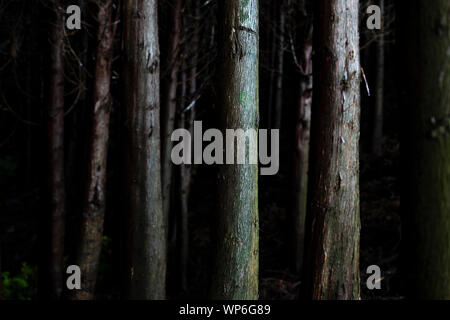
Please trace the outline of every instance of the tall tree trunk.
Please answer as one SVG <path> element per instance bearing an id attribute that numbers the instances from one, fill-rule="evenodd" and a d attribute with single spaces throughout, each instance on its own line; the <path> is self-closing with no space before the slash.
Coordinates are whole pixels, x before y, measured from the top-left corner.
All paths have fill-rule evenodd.
<path id="1" fill-rule="evenodd" d="M 190 110 L 183 111 L 187 106 L 185 97 L 188 87 L 190 99 L 196 99 L 197 83 L 197 54 L 199 39 L 199 26 L 198 19 L 200 18 L 199 1 L 193 0 L 193 10 L 195 19 L 191 49 L 190 61 L 191 67 L 189 71 L 189 79 L 187 79 L 187 71 L 183 70 L 182 79 L 182 89 L 181 95 L 182 99 L 180 120 L 183 128 L 189 131 L 193 137 L 193 128 L 195 116 L 195 105 L 190 106 Z M 180 176 L 181 179 L 180 184 L 181 190 L 180 194 L 181 200 L 181 225 L 180 232 L 181 236 L 180 261 L 181 271 L 180 269 L 181 283 L 181 287 L 184 292 L 188 292 L 188 270 L 189 248 L 189 230 L 188 226 L 189 216 L 189 200 L 192 176 L 192 166 L 184 164 L 180 166 L 181 173 Z M 187 68 L 185 63 L 183 69 Z"/>
<path id="2" fill-rule="evenodd" d="M 276 88 L 274 108 L 274 122 L 271 128 L 279 129 L 281 128 L 282 114 L 282 104 L 283 82 L 284 60 L 284 45 L 285 39 L 284 35 L 285 31 L 285 0 L 281 0 L 281 4 L 278 5 L 279 9 L 279 29 L 277 53 L 277 58 L 276 81 Z"/>
<path id="3" fill-rule="evenodd" d="M 293 184 L 292 204 L 293 226 L 293 249 L 294 270 L 300 275 L 303 263 L 305 235 L 305 223 L 307 207 L 307 194 L 308 178 L 310 139 L 310 133 L 311 111 L 313 82 L 312 73 L 313 69 L 312 62 L 312 33 L 313 29 L 311 16 L 304 15 L 305 24 L 301 30 L 302 38 L 300 42 L 301 46 L 301 52 L 300 60 L 302 63 L 302 67 L 299 84 L 300 88 L 299 93 L 298 107 L 296 108 L 295 139 L 292 182 Z"/>
<path id="4" fill-rule="evenodd" d="M 218 244 L 216 257 L 212 290 L 212 296 L 216 299 L 258 299 L 258 259 L 259 255 L 258 232 L 258 166 L 249 164 L 241 165 L 221 165 L 218 182 L 219 186 L 219 221 L 217 233 Z M 219 25 L 221 29 L 219 40 L 219 64 L 218 101 L 220 108 L 223 129 L 241 129 L 246 130 L 250 128 L 257 130 L 259 117 L 258 73 L 259 13 L 258 0 L 233 1 L 222 0 L 219 3 Z M 257 137 L 248 139 L 249 154 L 258 153 L 257 146 Z"/>
<path id="5" fill-rule="evenodd" d="M 407 255 L 406 278 L 409 296 L 414 298 L 429 299 L 450 299 L 450 189 L 448 183 L 450 179 L 450 62 L 449 58 L 450 38 L 450 2 L 446 0 L 427 1 L 421 0 L 413 3 L 405 2 L 400 9 L 400 33 L 398 40 L 402 43 L 399 61 L 404 63 L 400 81 L 405 86 L 404 107 L 403 113 L 407 118 L 402 143 L 402 160 L 406 165 L 403 177 L 404 181 L 403 224 L 405 237 L 404 243 Z"/>
<path id="6" fill-rule="evenodd" d="M 127 193 L 128 242 L 127 249 L 128 253 L 127 280 L 127 297 L 131 299 L 165 299 L 167 251 L 167 230 L 162 209 L 161 180 L 160 137 L 160 103 L 159 92 L 160 58 L 158 34 L 157 0 L 138 1 L 132 0 L 124 0 L 124 73 L 126 121 L 127 131 L 125 157 L 125 162 L 127 173 L 125 178 Z"/>
<path id="7" fill-rule="evenodd" d="M 169 50 L 167 60 L 167 65 L 170 71 L 170 75 L 167 80 L 166 91 L 164 95 L 165 99 L 161 113 L 162 121 L 162 182 L 163 210 L 165 219 L 168 219 L 170 211 L 171 190 L 173 166 L 171 159 L 172 144 L 171 137 L 174 129 L 177 100 L 177 95 L 178 73 L 180 65 L 180 60 L 178 54 L 180 49 L 181 33 L 181 24 L 182 0 L 175 0 L 171 14 L 172 18 L 171 25 L 174 29 L 170 31 Z"/>
<path id="8" fill-rule="evenodd" d="M 85 300 L 93 298 L 95 287 L 102 242 L 105 205 L 105 194 L 110 115 L 111 105 L 110 89 L 114 36 L 114 29 L 112 21 L 112 14 L 113 0 L 102 0 L 99 4 L 97 19 L 99 26 L 97 34 L 97 43 L 96 62 L 93 95 L 93 110 L 92 129 L 90 145 L 86 193 L 84 195 L 80 238 L 76 261 L 81 270 L 82 281 L 80 290 L 74 290 L 71 298 Z"/>
<path id="9" fill-rule="evenodd" d="M 64 249 L 64 234 L 65 226 L 64 222 L 65 210 L 64 156 L 64 27 L 65 29 L 63 9 L 59 1 L 52 1 L 52 8 L 54 17 L 50 29 L 50 69 L 51 67 L 49 102 L 48 111 L 48 129 L 49 165 L 48 184 L 50 196 L 50 257 L 48 272 L 49 285 L 50 287 L 47 293 L 54 299 L 58 299 L 62 291 L 62 280 Z"/>
<path id="10" fill-rule="evenodd" d="M 360 228 L 359 205 L 359 157 L 358 153 L 360 126 L 360 64 L 359 59 L 358 0 L 320 0 L 316 4 L 314 31 L 315 35 L 314 44 L 317 57 L 315 61 L 311 137 L 310 181 L 308 190 L 310 197 L 308 212 L 308 228 L 310 233 L 305 274 L 305 287 L 307 296 L 313 299 L 360 299 L 359 276 L 359 240 Z"/>
<path id="11" fill-rule="evenodd" d="M 384 71 L 385 65 L 384 61 L 385 51 L 384 35 L 383 34 L 384 30 L 383 27 L 380 31 L 380 38 L 377 43 L 377 72 L 376 89 L 374 122 L 373 123 L 372 151 L 372 153 L 378 155 L 382 152 L 383 136 L 383 109 L 384 87 Z M 382 17 L 384 16 L 384 0 L 380 0 L 380 5 Z"/>

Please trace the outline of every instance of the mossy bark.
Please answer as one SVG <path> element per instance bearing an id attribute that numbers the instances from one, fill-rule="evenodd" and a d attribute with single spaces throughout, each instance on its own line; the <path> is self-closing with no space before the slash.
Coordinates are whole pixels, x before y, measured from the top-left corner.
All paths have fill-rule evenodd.
<path id="1" fill-rule="evenodd" d="M 159 96 L 160 84 L 160 55 L 158 37 L 157 0 L 138 1 L 132 0 L 125 0 L 124 5 L 124 42 L 124 92 L 126 119 L 126 137 L 125 152 L 126 168 L 125 187 L 127 194 L 127 252 L 128 256 L 126 273 L 127 277 L 127 298 L 134 299 L 164 299 L 165 295 L 167 252 L 167 232 L 162 207 L 161 179 L 160 142 L 160 100 Z"/>
<path id="2" fill-rule="evenodd" d="M 446 0 L 438 0 L 432 1 L 420 0 L 413 3 L 407 3 L 400 9 L 400 33 L 398 38 L 401 43 L 400 62 L 404 62 L 400 84 L 406 85 L 403 98 L 406 129 L 402 138 L 402 155 L 405 166 L 402 197 L 404 237 L 403 246 L 407 255 L 405 270 L 409 297 L 428 299 L 450 299 L 450 57 L 450 2 Z"/>
<path id="3" fill-rule="evenodd" d="M 360 299 L 359 278 L 359 242 L 360 228 L 359 205 L 359 145 L 360 123 L 360 76 L 358 14 L 358 0 L 321 0 L 316 3 L 314 33 L 314 75 L 311 138 L 310 179 L 308 192 L 310 196 L 308 207 L 308 239 L 304 289 L 307 297 L 314 299 Z"/>
<path id="4" fill-rule="evenodd" d="M 218 182 L 219 186 L 219 220 L 217 234 L 218 244 L 216 256 L 212 290 L 212 298 L 217 299 L 258 299 L 258 225 L 258 164 L 221 165 Z M 220 0 L 219 5 L 219 17 L 220 33 L 219 37 L 218 98 L 223 129 L 257 129 L 259 116 L 258 79 L 259 8 L 257 0 Z M 247 151 L 250 153 L 257 153 L 257 143 L 253 143 L 254 148 Z"/>

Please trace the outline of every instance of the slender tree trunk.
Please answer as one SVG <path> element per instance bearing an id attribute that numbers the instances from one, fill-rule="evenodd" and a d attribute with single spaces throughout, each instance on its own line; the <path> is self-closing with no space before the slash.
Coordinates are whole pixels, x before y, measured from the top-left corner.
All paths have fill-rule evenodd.
<path id="1" fill-rule="evenodd" d="M 162 118 L 162 186 L 163 204 L 164 218 L 168 219 L 170 212 L 171 188 L 173 167 L 171 159 L 172 144 L 171 137 L 174 130 L 175 119 L 177 100 L 177 93 L 178 75 L 180 64 L 178 53 L 180 49 L 181 31 L 182 0 L 175 0 L 172 10 L 172 20 L 171 25 L 174 29 L 170 31 L 169 50 L 167 60 L 167 65 L 170 71 L 170 75 L 167 81 L 166 88 L 167 92 L 164 93 L 165 100 L 161 114 Z"/>
<path id="2" fill-rule="evenodd" d="M 403 99 L 406 122 L 402 145 L 402 155 L 405 166 L 404 179 L 403 225 L 405 237 L 404 243 L 407 255 L 405 271 L 409 297 L 424 299 L 450 299 L 450 189 L 448 183 L 450 179 L 450 62 L 449 58 L 450 38 L 450 2 L 446 0 L 427 1 L 421 0 L 413 3 L 405 2 L 400 9 L 400 34 L 398 38 L 402 43 L 399 62 L 404 63 L 400 81 L 406 90 Z"/>
<path id="3" fill-rule="evenodd" d="M 358 19 L 358 0 L 321 0 L 316 3 L 316 10 L 314 14 L 317 19 L 314 27 L 315 37 L 314 44 L 317 57 L 315 61 L 311 137 L 310 181 L 308 190 L 310 197 L 308 213 L 308 228 L 310 233 L 305 274 L 305 287 L 307 296 L 313 299 L 360 299 L 359 278 L 359 235 L 360 229 L 359 206 L 359 171 L 360 95 L 359 91 L 360 77 Z"/>
<path id="4" fill-rule="evenodd" d="M 189 71 L 189 79 L 187 79 L 187 71 L 183 70 L 182 79 L 182 90 L 181 95 L 184 102 L 181 104 L 182 108 L 180 118 L 182 126 L 191 133 L 193 137 L 193 127 L 195 116 L 195 105 L 189 107 L 191 108 L 184 112 L 182 110 L 187 107 L 185 97 L 188 87 L 189 89 L 189 96 L 191 99 L 195 99 L 197 88 L 197 54 L 199 38 L 199 25 L 198 20 L 200 16 L 199 4 L 197 0 L 193 0 L 193 10 L 195 19 L 191 50 L 190 61 L 187 62 L 193 65 L 192 66 Z M 180 166 L 181 174 L 180 173 L 181 180 L 181 190 L 180 194 L 181 200 L 181 226 L 180 230 L 181 238 L 180 259 L 181 271 L 181 287 L 184 292 L 188 292 L 188 271 L 189 249 L 189 229 L 188 225 L 189 217 L 189 200 L 192 175 L 192 166 L 184 164 Z M 183 69 L 187 66 L 184 65 Z"/>
<path id="5" fill-rule="evenodd" d="M 127 277 L 127 297 L 131 299 L 165 299 L 167 251 L 167 230 L 162 209 L 161 180 L 160 137 L 160 108 L 159 91 L 160 59 L 158 35 L 157 0 L 138 1 L 132 0 L 124 0 L 124 73 L 126 121 L 127 128 L 126 147 L 125 152 L 127 173 L 125 178 L 126 182 L 128 208 L 127 212 L 128 224 L 128 266 L 126 271 Z"/>
<path id="6" fill-rule="evenodd" d="M 219 221 L 217 233 L 218 245 L 217 249 L 212 290 L 212 298 L 217 299 L 258 299 L 258 259 L 259 255 L 258 232 L 258 165 L 243 164 L 234 165 L 222 165 L 219 170 Z M 259 118 L 258 76 L 259 10 L 257 0 L 236 1 L 220 0 L 219 5 L 219 25 L 221 29 L 219 37 L 219 64 L 218 101 L 220 108 L 223 129 L 241 129 L 246 130 L 250 128 L 257 130 Z M 251 137 L 248 141 L 248 154 L 257 153 L 257 137 Z"/>
<path id="7" fill-rule="evenodd" d="M 49 102 L 48 111 L 48 131 L 49 165 L 48 184 L 50 196 L 50 254 L 49 269 L 47 270 L 50 287 L 48 293 L 53 299 L 58 299 L 62 291 L 62 280 L 64 249 L 64 239 L 65 195 L 64 170 L 64 27 L 65 29 L 63 10 L 59 1 L 53 1 L 52 4 L 54 19 L 51 24 L 49 37 L 51 46 L 50 55 L 50 69 L 51 67 Z"/>
<path id="8" fill-rule="evenodd" d="M 284 35 L 285 31 L 285 8 L 284 1 L 286 0 L 281 0 L 279 6 L 279 32 L 277 52 L 277 59 L 276 82 L 276 88 L 274 108 L 274 123 L 272 124 L 272 128 L 279 129 L 281 128 L 282 115 L 282 111 L 283 95 L 282 97 L 283 89 L 283 82 L 284 60 L 284 45 L 285 39 Z"/>
<path id="9" fill-rule="evenodd" d="M 292 177 L 293 181 L 292 213 L 294 222 L 293 224 L 294 270 L 300 275 L 303 263 L 305 235 L 305 223 L 307 207 L 307 194 L 308 178 L 309 158 L 310 132 L 311 112 L 313 83 L 312 72 L 312 30 L 313 32 L 312 18 L 305 16 L 306 24 L 302 30 L 303 38 L 301 42 L 301 57 L 303 72 L 300 77 L 300 85 L 298 107 L 296 110 L 295 135 L 295 144 L 293 164 L 293 173 Z"/>
<path id="10" fill-rule="evenodd" d="M 105 205 L 105 194 L 108 144 L 109 138 L 109 128 L 111 104 L 110 90 L 112 57 L 113 53 L 114 29 L 112 22 L 112 0 L 102 0 L 99 4 L 97 19 L 99 26 L 97 36 L 97 43 L 96 62 L 93 95 L 93 107 L 92 134 L 90 144 L 86 194 L 84 195 L 81 228 L 81 235 L 79 241 L 79 246 L 76 260 L 81 270 L 82 281 L 80 290 L 74 290 L 72 298 L 86 300 L 93 298 L 95 287 L 102 242 Z"/>
<path id="11" fill-rule="evenodd" d="M 379 31 L 381 32 L 380 38 L 377 43 L 377 73 L 376 88 L 375 107 L 374 122 L 373 126 L 372 149 L 372 153 L 378 155 L 382 152 L 383 138 L 383 109 L 384 87 L 384 64 L 385 48 L 384 37 L 383 32 L 385 32 L 383 28 Z M 384 0 L 380 0 L 380 5 L 382 16 L 384 16 Z"/>

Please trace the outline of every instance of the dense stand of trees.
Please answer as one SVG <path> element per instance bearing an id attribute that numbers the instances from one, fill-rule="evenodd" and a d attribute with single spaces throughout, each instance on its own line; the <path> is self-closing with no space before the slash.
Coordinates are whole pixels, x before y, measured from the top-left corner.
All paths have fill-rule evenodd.
<path id="1" fill-rule="evenodd" d="M 446 0 L 389 3 L 351 0 L 90 0 L 73 3 L 63 0 L 30 0 L 30 5 L 0 0 L 0 111 L 0 189 L 5 195 L 0 202 L 0 262 L 4 260 L 3 244 L 17 225 L 11 203 L 31 203 L 26 210 L 36 210 L 35 223 L 26 233 L 40 236 L 25 243 L 40 254 L 32 259 L 38 267 L 38 294 L 40 298 L 86 300 L 98 298 L 159 299 L 189 296 L 195 286 L 202 287 L 202 295 L 214 299 L 254 299 L 272 297 L 262 290 L 263 278 L 282 281 L 291 276 L 293 296 L 309 299 L 361 299 L 367 263 L 378 264 L 377 259 L 362 257 L 364 229 L 360 227 L 367 198 L 360 197 L 366 153 L 381 163 L 390 144 L 400 144 L 388 118 L 397 103 L 402 105 L 402 207 L 402 296 L 450 300 L 449 156 L 450 28 L 448 20 L 450 5 Z M 262 166 L 247 161 L 261 151 L 258 129 L 280 129 L 280 141 L 268 140 L 268 151 L 280 148 L 280 172 L 271 178 L 260 175 Z M 176 165 L 172 162 L 173 150 L 172 132 L 180 127 L 193 137 L 182 152 L 191 162 Z M 367 31 L 367 6 L 375 3 L 381 8 L 381 29 Z M 66 289 L 66 268 L 70 265 L 80 266 L 81 290 Z M 75 4 L 81 6 L 81 30 L 67 28 L 67 6 Z M 224 149 L 214 148 L 214 166 L 202 164 L 203 149 L 209 140 L 213 145 L 223 143 Z M 287 260 L 271 264 L 286 267 L 281 275 L 274 275 L 268 264 L 272 255 Z M 234 146 L 244 140 L 247 163 L 237 163 L 239 149 Z M 230 129 L 250 130 L 242 137 L 226 135 Z M 213 129 L 201 146 L 195 137 L 208 129 Z M 99 290 L 108 278 L 118 282 L 100 294 Z M 24 200 L 11 200 L 22 188 L 27 190 Z M 272 196 L 280 207 L 273 209 L 266 205 Z M 113 266 L 108 269 L 103 259 L 109 253 Z M 399 76 L 392 82 L 392 66 Z M 0 288 L 0 298 L 12 289 L 4 289 Z M 5 264 L 14 265 L 14 258 L 8 258 Z"/>

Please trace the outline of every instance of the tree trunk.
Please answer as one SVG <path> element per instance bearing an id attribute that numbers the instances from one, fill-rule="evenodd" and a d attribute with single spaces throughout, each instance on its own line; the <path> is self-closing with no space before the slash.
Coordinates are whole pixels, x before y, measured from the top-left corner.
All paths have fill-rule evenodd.
<path id="1" fill-rule="evenodd" d="M 450 90 L 450 62 L 449 58 L 450 38 L 450 2 L 446 0 L 427 1 L 421 0 L 413 4 L 405 2 L 400 9 L 400 27 L 401 33 L 398 38 L 402 43 L 399 63 L 404 63 L 400 81 L 405 86 L 404 107 L 403 113 L 406 117 L 404 134 L 402 142 L 402 156 L 405 164 L 404 179 L 403 225 L 405 237 L 404 243 L 407 255 L 406 276 L 408 297 L 426 299 L 450 299 L 450 188 L 448 184 L 450 180 L 450 128 L 449 124 Z"/>
<path id="2" fill-rule="evenodd" d="M 197 84 L 197 54 L 199 38 L 199 25 L 198 20 L 200 16 L 199 4 L 198 1 L 193 1 L 193 10 L 195 19 L 192 43 L 191 46 L 191 58 L 189 62 L 192 66 L 189 71 L 189 79 L 187 79 L 187 71 L 183 70 L 182 76 L 182 89 L 181 95 L 182 99 L 180 120 L 182 127 L 189 131 L 193 137 L 193 128 L 195 116 L 195 105 L 191 106 L 189 110 L 183 111 L 187 106 L 185 96 L 187 92 L 187 88 L 189 88 L 189 96 L 192 100 L 196 98 Z M 180 185 L 181 189 L 180 193 L 181 201 L 181 224 L 180 232 L 181 236 L 180 257 L 180 265 L 181 287 L 184 292 L 188 292 L 188 271 L 189 249 L 189 229 L 188 225 L 189 217 L 189 200 L 192 176 L 192 166 L 184 164 L 180 166 L 181 175 L 180 173 L 181 180 Z M 187 66 L 185 63 L 183 68 Z"/>
<path id="3" fill-rule="evenodd" d="M 173 167 L 171 159 L 172 144 L 171 137 L 174 130 L 175 118 L 177 101 L 177 95 L 178 73 L 180 65 L 180 61 L 178 54 L 180 48 L 181 32 L 181 24 L 182 0 L 176 0 L 172 9 L 172 20 L 171 25 L 174 29 L 170 31 L 169 50 L 167 60 L 167 65 L 170 71 L 170 76 L 165 87 L 167 91 L 164 93 L 165 100 L 161 114 L 162 118 L 162 182 L 163 210 L 165 219 L 168 219 L 170 212 L 171 188 Z"/>
<path id="4" fill-rule="evenodd" d="M 212 290 L 212 298 L 217 299 L 258 299 L 258 259 L 259 255 L 258 232 L 258 165 L 245 164 L 221 165 L 218 182 L 220 195 L 218 208 L 219 220 L 217 233 L 218 245 L 217 249 Z M 221 29 L 219 38 L 218 93 L 218 101 L 220 108 L 222 122 L 222 129 L 241 129 L 246 130 L 250 128 L 257 130 L 259 118 L 258 74 L 259 10 L 257 0 L 234 1 L 223 0 L 219 2 L 219 25 Z M 248 139 L 249 153 L 257 153 L 257 137 Z"/>
<path id="5" fill-rule="evenodd" d="M 157 0 L 138 1 L 132 0 L 124 0 L 124 80 L 125 90 L 124 94 L 126 114 L 126 137 L 125 156 L 127 200 L 128 204 L 127 213 L 128 221 L 127 225 L 128 237 L 127 249 L 128 253 L 127 280 L 127 297 L 131 299 L 165 299 L 165 294 L 167 251 L 167 230 L 162 209 L 161 180 L 160 137 L 160 105 L 159 92 L 160 59 L 158 35 Z"/>
<path id="6" fill-rule="evenodd" d="M 48 111 L 48 136 L 49 158 L 49 172 L 48 179 L 50 198 L 50 248 L 51 248 L 49 269 L 47 270 L 50 287 L 48 293 L 52 299 L 57 299 L 61 296 L 63 280 L 64 236 L 65 225 L 64 221 L 65 213 L 65 194 L 64 171 L 64 29 L 65 27 L 63 9 L 59 1 L 53 1 L 52 4 L 54 19 L 51 24 L 49 37 L 51 46 L 50 55 L 50 69 L 51 67 L 49 102 Z"/>
<path id="7" fill-rule="evenodd" d="M 385 47 L 383 31 L 385 32 L 383 28 L 380 31 L 380 38 L 377 43 L 377 75 L 376 86 L 375 107 L 374 122 L 373 126 L 372 149 L 372 153 L 376 155 L 380 155 L 382 150 L 383 140 L 383 109 L 384 87 L 384 58 L 385 52 L 384 45 Z M 384 0 L 380 0 L 380 5 L 382 16 L 383 18 L 384 12 Z"/>
<path id="8" fill-rule="evenodd" d="M 84 300 L 93 299 L 102 243 L 105 203 L 107 156 L 109 136 L 109 128 L 111 104 L 110 90 L 112 57 L 113 53 L 114 29 L 112 22 L 112 0 L 103 0 L 99 5 L 97 20 L 99 24 L 97 39 L 98 45 L 96 55 L 96 62 L 93 95 L 93 108 L 92 131 L 88 169 L 86 194 L 84 194 L 81 228 L 81 233 L 76 261 L 80 267 L 82 277 L 81 290 L 74 290 L 71 298 Z"/>
<path id="9" fill-rule="evenodd" d="M 305 231 L 305 222 L 307 207 L 307 196 L 310 134 L 311 111 L 313 82 L 312 73 L 312 33 L 313 29 L 311 17 L 305 16 L 305 25 L 301 30 L 303 38 L 301 41 L 301 54 L 302 68 L 300 78 L 300 85 L 298 107 L 296 108 L 295 139 L 292 182 L 293 181 L 292 207 L 293 223 L 293 249 L 294 270 L 299 274 L 301 274 L 304 253 Z"/>
<path id="10" fill-rule="evenodd" d="M 360 128 L 360 64 L 359 59 L 358 0 L 320 0 L 316 5 L 314 30 L 315 34 L 314 44 L 316 56 L 314 72 L 313 106 L 312 110 L 310 180 L 308 192 L 310 196 L 308 215 L 309 240 L 305 276 L 305 286 L 307 297 L 314 299 L 360 299 L 359 278 L 359 239 L 360 229 L 359 206 L 359 157 L 358 153 Z"/>

